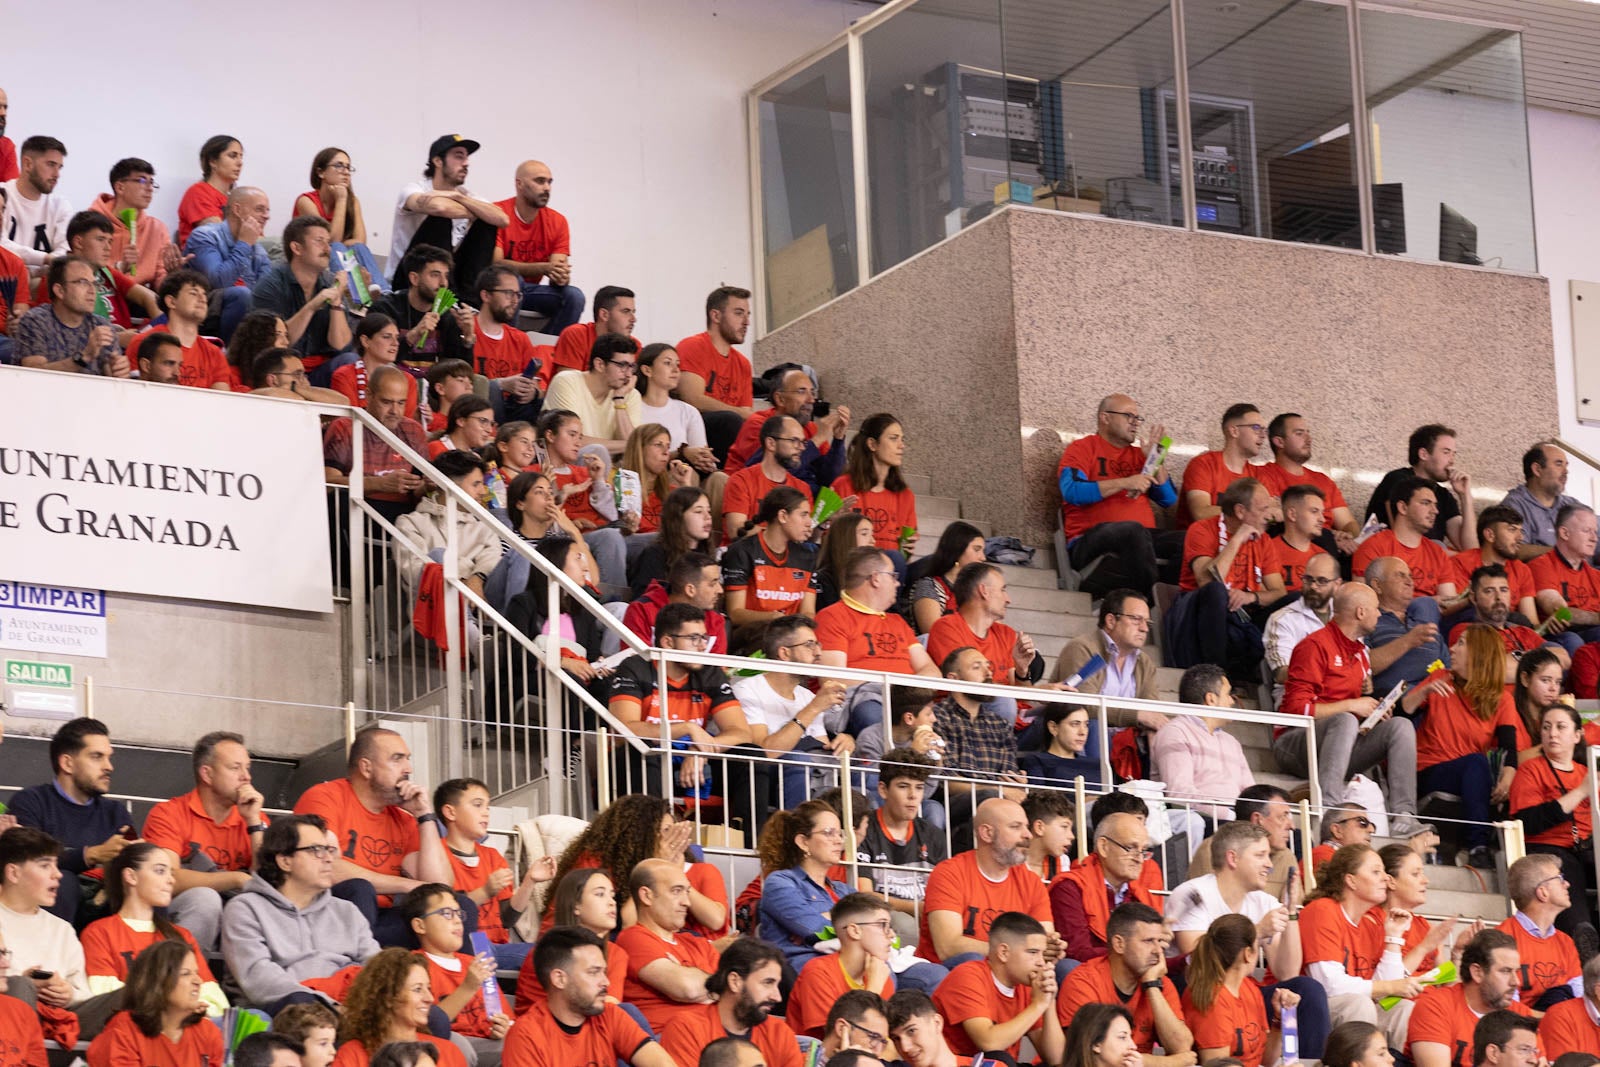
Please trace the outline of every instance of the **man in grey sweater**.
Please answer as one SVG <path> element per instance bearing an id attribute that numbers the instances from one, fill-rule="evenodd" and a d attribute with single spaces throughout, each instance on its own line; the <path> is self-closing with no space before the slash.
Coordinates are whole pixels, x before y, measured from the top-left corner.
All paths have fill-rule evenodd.
<path id="1" fill-rule="evenodd" d="M 290 1004 L 304 1002 L 333 1003 L 346 987 L 355 969 L 380 950 L 357 906 L 331 895 L 337 844 L 319 815 L 296 815 L 275 820 L 265 832 L 256 860 L 256 871 L 241 893 L 224 907 L 220 934 L 223 954 L 247 1001 L 273 1015 Z"/>

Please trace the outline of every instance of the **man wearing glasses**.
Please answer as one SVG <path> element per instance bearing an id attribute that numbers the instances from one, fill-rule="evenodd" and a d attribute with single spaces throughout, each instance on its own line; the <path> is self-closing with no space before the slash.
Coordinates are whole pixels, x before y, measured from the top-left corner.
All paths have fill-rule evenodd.
<path id="1" fill-rule="evenodd" d="M 1267 428 L 1258 409 L 1252 404 L 1238 403 L 1227 408 L 1221 419 L 1224 449 L 1202 453 L 1190 461 L 1184 468 L 1177 520 L 1180 529 L 1203 519 L 1214 518 L 1223 511 L 1218 502 L 1222 492 L 1241 477 L 1254 477 L 1257 457 L 1267 442 Z"/>
<path id="2" fill-rule="evenodd" d="M 1363 805 L 1346 802 L 1343 807 L 1328 811 L 1325 815 L 1321 826 L 1322 842 L 1315 847 L 1312 856 L 1314 870 L 1330 859 L 1339 848 L 1352 844 L 1370 844 L 1376 825 L 1367 815 L 1367 810 Z"/>
<path id="3" fill-rule="evenodd" d="M 519 420 L 532 421 L 536 412 L 535 402 L 540 394 L 537 363 L 532 343 L 527 334 L 515 326 L 522 291 L 516 273 L 506 266 L 497 265 L 484 269 L 475 284 L 480 307 L 474 329 L 476 340 L 472 350 L 476 371 L 491 380 L 491 401 L 496 400 L 497 421 L 502 424 Z"/>
<path id="4" fill-rule="evenodd" d="M 1300 578 L 1301 594 L 1268 617 L 1264 632 L 1265 660 L 1274 672 L 1273 700 L 1275 708 L 1281 701 L 1293 651 L 1303 639 L 1326 626 L 1332 617 L 1332 599 L 1341 583 L 1338 562 L 1325 552 L 1316 552 L 1306 562 Z"/>
<path id="5" fill-rule="evenodd" d="M 275 819 L 262 836 L 254 874 L 243 891 L 224 906 L 221 933 L 223 955 L 247 1003 L 265 1008 L 272 1015 L 292 1003 L 336 1004 L 354 971 L 341 975 L 347 968 L 357 968 L 380 949 L 358 907 L 332 894 L 339 846 L 319 815 L 294 815 Z"/>
<path id="6" fill-rule="evenodd" d="M 1507 891 L 1516 907 L 1514 914 L 1495 928 L 1514 937 L 1520 960 L 1520 999 L 1523 1005 L 1541 1012 L 1564 1000 L 1583 997 L 1581 963 L 1572 937 L 1554 927 L 1556 917 L 1572 905 L 1571 886 L 1562 874 L 1558 858 L 1547 854 L 1529 854 L 1513 863 L 1507 873 Z"/>
<path id="7" fill-rule="evenodd" d="M 101 193 L 89 209 L 112 219 L 116 226 L 111 247 L 112 262 L 142 285 L 157 287 L 169 270 L 177 269 L 179 256 L 166 223 L 148 212 L 155 191 L 159 190 L 153 166 L 142 158 L 128 157 L 114 163 L 109 173 L 110 193 Z M 130 227 L 122 218 L 127 211 L 134 211 L 134 221 Z"/>
<path id="8" fill-rule="evenodd" d="M 1097 413 L 1097 432 L 1074 440 L 1064 451 L 1058 470 L 1058 487 L 1063 499 L 1062 520 L 1072 566 L 1080 572 L 1094 570 L 1083 577 L 1082 588 L 1095 596 L 1126 585 L 1149 598 L 1155 581 L 1176 582 L 1182 551 L 1182 530 L 1157 530 L 1152 502 L 1166 508 L 1176 503 L 1176 493 L 1164 464 L 1151 475 L 1143 473 L 1149 448 L 1163 438 L 1164 430 L 1159 424 L 1143 438 L 1144 447 L 1136 446 L 1144 420 L 1133 398 L 1115 393 L 1101 400 Z"/>
<path id="9" fill-rule="evenodd" d="M 598 337 L 590 351 L 587 371 L 563 370 L 551 380 L 545 410 L 568 410 L 578 414 L 583 432 L 583 445 L 602 444 L 612 455 L 621 453 L 634 428 L 642 422 L 641 399 L 634 385 L 637 368 L 637 355 L 633 340 L 625 335 L 607 334 Z"/>
<path id="10" fill-rule="evenodd" d="M 22 365 L 72 373 L 82 373 L 128 378 L 131 366 L 117 341 L 115 328 L 108 319 L 95 313 L 96 291 L 94 269 L 88 260 L 73 255 L 54 259 L 46 275 L 46 285 L 52 297 L 50 304 L 32 307 L 13 324 L 14 357 Z"/>
<path id="11" fill-rule="evenodd" d="M 723 510 L 724 532 L 730 541 L 739 538 L 747 520 L 758 512 L 762 501 L 769 492 L 781 486 L 788 486 L 804 494 L 809 503 L 812 499 L 812 488 L 794 474 L 807 443 L 802 424 L 793 417 L 780 415 L 769 418 L 759 429 L 760 460 L 731 474 L 724 489 Z"/>
<path id="12" fill-rule="evenodd" d="M 808 1066 L 840 1062 L 839 1057 L 848 1051 L 869 1057 L 880 1057 L 887 1050 L 889 1029 L 885 1003 L 879 995 L 867 989 L 853 989 L 835 1000 L 827 1015 L 821 1044 L 814 1058 L 807 1061 Z"/>
<path id="13" fill-rule="evenodd" d="M 1137 883 L 1145 861 L 1153 855 L 1144 820 L 1130 813 L 1118 812 L 1103 818 L 1094 829 L 1094 854 L 1056 879 L 1049 892 L 1052 919 L 1065 941 L 1065 956 L 1084 962 L 1106 956 L 1109 950 L 1108 921 L 1114 910 L 1130 900 L 1154 908 L 1158 906 L 1150 891 Z"/>

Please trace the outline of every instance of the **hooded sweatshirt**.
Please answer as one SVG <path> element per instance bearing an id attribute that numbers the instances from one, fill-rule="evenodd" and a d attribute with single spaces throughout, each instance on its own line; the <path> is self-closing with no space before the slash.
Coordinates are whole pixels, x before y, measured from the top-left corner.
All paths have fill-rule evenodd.
<path id="1" fill-rule="evenodd" d="M 665 583 L 653 579 L 642 596 L 628 605 L 623 618 L 624 624 L 650 646 L 654 644 L 655 620 L 660 611 L 669 601 L 669 590 Z M 705 620 L 707 633 L 714 639 L 707 651 L 717 654 L 727 654 L 727 622 L 721 612 L 712 610 L 706 612 Z"/>
<path id="2" fill-rule="evenodd" d="M 476 574 L 487 576 L 499 565 L 503 551 L 496 524 L 481 520 L 463 507 L 457 507 L 457 547 L 459 574 L 463 580 Z M 440 496 L 431 494 L 419 503 L 414 511 L 400 517 L 395 523 L 398 531 L 437 562 L 443 562 L 443 549 L 447 546 L 446 507 Z M 408 588 L 415 589 L 423 567 L 429 560 L 404 552 L 397 561 L 401 576 Z"/>
<path id="3" fill-rule="evenodd" d="M 301 910 L 258 875 L 253 875 L 242 892 L 224 906 L 221 928 L 221 943 L 224 957 L 248 1004 L 268 1005 L 292 993 L 309 991 L 300 980 L 327 977 L 348 966 L 362 964 L 380 949 L 357 905 L 322 892 Z"/>
<path id="4" fill-rule="evenodd" d="M 136 282 L 154 289 L 159 286 L 168 271 L 162 266 L 162 255 L 165 248 L 173 242 L 166 223 L 147 212 L 140 212 L 135 223 L 138 254 L 135 269 L 129 272 Z M 120 269 L 129 238 L 127 227 L 114 209 L 115 197 L 111 194 L 102 192 L 89 209 L 113 219 L 115 226 L 112 243 L 111 262 Z"/>

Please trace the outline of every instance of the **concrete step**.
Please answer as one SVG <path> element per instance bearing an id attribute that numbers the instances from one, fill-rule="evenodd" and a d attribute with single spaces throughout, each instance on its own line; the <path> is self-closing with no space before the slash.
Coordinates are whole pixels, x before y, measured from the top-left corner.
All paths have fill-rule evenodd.
<path id="1" fill-rule="evenodd" d="M 961 503 L 957 498 L 918 494 L 916 498 L 916 506 L 920 521 L 925 518 L 938 517 L 960 518 L 961 514 Z"/>
<path id="2" fill-rule="evenodd" d="M 1094 622 L 1091 616 L 1063 612 L 1019 609 L 1014 605 L 1007 611 L 1006 624 L 1016 629 L 1038 638 L 1045 635 L 1075 636 L 1093 629 Z"/>
<path id="3" fill-rule="evenodd" d="M 987 538 L 995 535 L 993 526 L 988 521 L 973 519 L 959 519 L 955 516 L 923 514 L 919 508 L 918 519 L 918 532 L 920 536 L 917 551 L 919 555 L 926 555 L 932 552 L 945 528 L 955 521 L 965 521 L 974 526 Z"/>
<path id="4" fill-rule="evenodd" d="M 1093 617 L 1093 600 L 1089 594 L 1028 585 L 1012 584 L 1008 576 L 1007 593 L 1011 600 L 1011 610 L 1045 611 Z"/>
<path id="5" fill-rule="evenodd" d="M 1030 634 L 1034 640 L 1037 651 L 1045 658 L 1047 665 L 1047 672 L 1052 669 L 1066 643 L 1072 638 L 1093 629 L 1093 620 L 1074 616 L 1067 616 L 1073 632 L 1065 635 L 1049 634 Z"/>
<path id="6" fill-rule="evenodd" d="M 1479 892 L 1461 892 L 1446 890 L 1435 890 L 1430 888 L 1423 910 L 1424 914 L 1439 915 L 1461 915 L 1467 919 L 1482 918 L 1487 925 L 1498 924 L 1510 915 L 1508 900 L 1503 894 Z M 1429 866 L 1430 879 L 1432 872 L 1443 868 Z"/>
<path id="7" fill-rule="evenodd" d="M 916 474 L 902 470 L 902 477 L 907 485 L 920 500 L 925 495 L 931 495 L 933 491 L 930 476 L 925 474 Z"/>
<path id="8" fill-rule="evenodd" d="M 1010 565 L 1001 565 L 1009 590 L 1013 592 L 1020 586 L 1053 591 L 1058 591 L 1057 577 L 1053 569 L 1048 570 L 1030 566 L 1026 567 Z"/>

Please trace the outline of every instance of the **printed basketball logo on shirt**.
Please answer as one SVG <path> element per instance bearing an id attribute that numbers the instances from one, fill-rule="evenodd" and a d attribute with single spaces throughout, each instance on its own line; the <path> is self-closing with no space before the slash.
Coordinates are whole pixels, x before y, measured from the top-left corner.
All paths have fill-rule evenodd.
<path id="1" fill-rule="evenodd" d="M 1263 1044 L 1266 1036 L 1258 1022 L 1251 1021 L 1242 1027 L 1235 1029 L 1235 1044 L 1232 1055 L 1239 1056 L 1244 1054 L 1246 1049 L 1258 1047 Z"/>
<path id="2" fill-rule="evenodd" d="M 901 648 L 900 636 L 894 630 L 882 630 L 877 632 L 867 631 L 863 635 L 869 646 L 869 656 L 894 656 L 898 654 Z"/>
<path id="3" fill-rule="evenodd" d="M 362 834 L 352 829 L 349 833 L 344 853 L 346 858 L 360 862 L 369 869 L 380 870 L 394 854 L 394 845 L 389 841 Z M 360 859 L 356 860 L 359 848 Z"/>
<path id="4" fill-rule="evenodd" d="M 1547 989 L 1563 983 L 1564 976 L 1560 972 L 1560 967 L 1553 961 L 1540 960 L 1532 964 L 1524 963 L 1520 966 L 1522 991 L 1529 991 L 1536 987 L 1530 981 L 1530 974 L 1533 981 L 1537 983 L 1538 988 Z"/>

